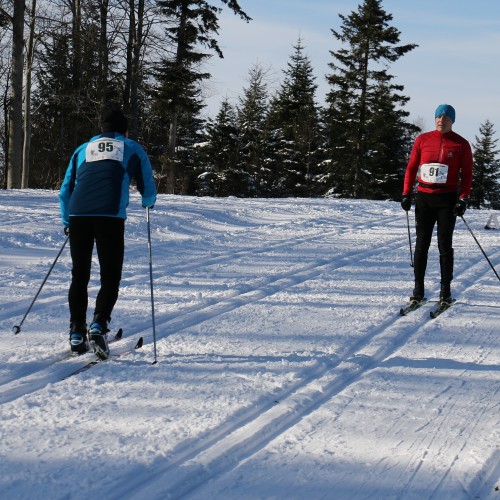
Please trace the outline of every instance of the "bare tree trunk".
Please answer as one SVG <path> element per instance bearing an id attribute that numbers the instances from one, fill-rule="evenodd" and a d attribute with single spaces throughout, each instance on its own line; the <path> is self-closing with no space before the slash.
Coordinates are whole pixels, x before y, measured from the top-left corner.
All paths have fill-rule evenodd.
<path id="1" fill-rule="evenodd" d="M 109 51 L 107 37 L 107 25 L 108 19 L 109 0 L 99 0 L 100 22 L 99 53 L 99 83 L 98 96 L 100 108 L 102 108 L 106 102 L 108 92 L 107 89 L 109 74 Z"/>
<path id="2" fill-rule="evenodd" d="M 3 119 L 5 126 L 5 131 L 3 144 L 4 154 L 5 155 L 4 162 L 4 166 L 2 183 L 1 189 L 7 189 L 7 167 L 9 163 L 9 125 L 8 121 L 9 111 L 9 77 L 7 74 L 7 79 L 5 87 L 3 90 L 2 101 L 2 107 Z"/>
<path id="3" fill-rule="evenodd" d="M 127 46 L 127 63 L 124 96 L 124 105 L 125 109 L 129 115 L 129 136 L 133 139 L 137 139 L 139 131 L 139 87 L 141 79 L 141 52 L 144 42 L 144 28 L 145 0 L 137 0 L 137 17 L 136 14 L 136 0 L 129 0 L 129 32 Z"/>
<path id="4" fill-rule="evenodd" d="M 31 126 L 31 82 L 32 70 L 34 47 L 35 27 L 36 0 L 32 0 L 30 15 L 30 24 L 27 47 L 26 66 L 25 74 L 26 74 L 25 82 L 24 103 L 24 135 L 22 165 L 22 180 L 21 187 L 24 189 L 28 188 L 29 184 L 29 172 L 30 150 Z"/>
<path id="5" fill-rule="evenodd" d="M 176 149 L 177 145 L 178 120 L 180 112 L 179 106 L 174 104 L 170 120 L 170 125 L 168 141 L 168 146 L 163 164 L 163 169 L 167 177 L 167 194 L 174 194 L 176 181 L 177 169 Z M 179 27 L 178 42 L 176 54 L 176 66 L 180 68 L 184 63 L 185 52 L 186 48 L 185 45 L 187 14 L 184 7 L 181 12 Z"/>
<path id="6" fill-rule="evenodd" d="M 72 131 L 74 147 L 78 144 L 79 120 L 79 116 L 81 104 L 82 70 L 82 44 L 81 21 L 81 0 L 73 0 L 72 5 L 72 37 L 73 49 L 72 72 L 72 81 L 73 87 L 72 91 L 74 100 L 73 115 L 71 118 L 70 126 Z"/>
<path id="7" fill-rule="evenodd" d="M 141 51 L 143 43 L 144 15 L 144 0 L 138 0 L 138 5 L 137 26 L 135 42 L 133 49 L 132 69 L 131 90 L 130 101 L 131 135 L 133 138 L 137 138 L 139 131 L 139 105 L 138 101 L 139 97 L 139 87 L 141 76 Z"/>
<path id="8" fill-rule="evenodd" d="M 127 115 L 130 111 L 130 101 L 131 89 L 130 91 L 132 76 L 132 65 L 133 51 L 136 35 L 135 6 L 135 0 L 128 0 L 129 10 L 129 19 L 128 36 L 126 50 L 126 60 L 125 77 L 123 98 L 124 106 L 124 110 Z"/>
<path id="9" fill-rule="evenodd" d="M 21 187 L 22 152 L 23 144 L 22 105 L 23 81 L 24 31 L 24 21 L 25 7 L 24 0 L 15 0 L 14 5 L 12 51 L 11 94 L 10 100 L 9 121 L 9 157 L 7 177 L 7 189 L 17 189 Z"/>

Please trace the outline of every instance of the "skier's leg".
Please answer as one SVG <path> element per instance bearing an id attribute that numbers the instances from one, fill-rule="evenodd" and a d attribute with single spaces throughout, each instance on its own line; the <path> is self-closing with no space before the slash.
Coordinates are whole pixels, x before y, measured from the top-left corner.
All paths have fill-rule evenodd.
<path id="1" fill-rule="evenodd" d="M 72 259 L 72 280 L 69 290 L 68 297 L 70 312 L 70 321 L 76 323 L 86 323 L 86 313 L 88 305 L 88 291 L 87 289 L 90 278 L 92 254 L 94 241 L 94 237 L 92 227 L 88 217 L 71 217 L 69 227 L 70 231 L 69 236 L 71 257 Z"/>
<path id="2" fill-rule="evenodd" d="M 69 227 L 70 231 L 69 236 L 71 257 L 72 259 L 72 279 L 69 290 L 68 295 L 70 314 L 70 342 L 71 350 L 78 353 L 82 353 L 88 351 L 86 315 L 88 304 L 88 284 L 90 279 L 92 255 L 94 238 L 91 225 L 88 217 L 71 217 Z"/>
<path id="3" fill-rule="evenodd" d="M 97 251 L 100 267 L 100 274 L 101 286 L 97 296 L 94 317 L 94 322 L 100 323 L 105 329 L 110 320 L 112 312 L 118 297 L 124 257 L 124 220 L 119 218 L 107 217 L 98 217 L 95 223 L 96 227 L 96 243 Z"/>
<path id="4" fill-rule="evenodd" d="M 438 245 L 440 257 L 441 284 L 440 299 L 451 300 L 451 282 L 453 278 L 454 262 L 453 235 L 456 219 L 453 210 L 455 202 L 447 206 L 440 208 L 438 212 L 437 227 Z"/>
<path id="5" fill-rule="evenodd" d="M 415 212 L 416 228 L 416 242 L 414 256 L 414 268 L 415 286 L 413 292 L 413 296 L 417 298 L 423 298 L 425 292 L 424 281 L 426 271 L 428 256 L 428 252 L 431 242 L 433 229 L 436 221 L 436 217 L 434 209 L 427 204 L 426 197 L 417 193 Z"/>

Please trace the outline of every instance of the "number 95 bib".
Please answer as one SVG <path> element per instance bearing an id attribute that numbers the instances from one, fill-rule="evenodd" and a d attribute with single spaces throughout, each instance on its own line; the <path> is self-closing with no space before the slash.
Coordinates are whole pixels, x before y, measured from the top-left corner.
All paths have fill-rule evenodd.
<path id="1" fill-rule="evenodd" d="M 426 183 L 441 184 L 446 183 L 447 179 L 449 166 L 444 164 L 438 163 L 428 163 L 420 166 L 420 180 Z"/>
<path id="2" fill-rule="evenodd" d="M 108 160 L 123 161 L 124 153 L 124 142 L 108 138 L 102 138 L 88 144 L 86 151 L 86 162 L 93 162 L 103 160 Z"/>

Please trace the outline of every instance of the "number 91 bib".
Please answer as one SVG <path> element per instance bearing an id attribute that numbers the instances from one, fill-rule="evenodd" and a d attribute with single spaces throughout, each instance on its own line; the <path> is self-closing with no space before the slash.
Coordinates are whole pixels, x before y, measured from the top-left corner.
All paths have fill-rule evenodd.
<path id="1" fill-rule="evenodd" d="M 438 163 L 428 163 L 420 166 L 420 180 L 426 183 L 441 184 L 446 183 L 447 179 L 449 166 L 444 164 Z"/>
<path id="2" fill-rule="evenodd" d="M 124 142 L 108 138 L 102 138 L 88 144 L 86 150 L 86 162 L 93 162 L 103 160 L 108 160 L 123 161 L 124 153 Z"/>

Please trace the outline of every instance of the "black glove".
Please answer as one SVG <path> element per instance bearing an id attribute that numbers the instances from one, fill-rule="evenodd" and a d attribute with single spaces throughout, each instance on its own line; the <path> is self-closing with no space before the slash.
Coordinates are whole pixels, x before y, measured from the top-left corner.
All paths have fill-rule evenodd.
<path id="1" fill-rule="evenodd" d="M 70 231 L 68 226 L 65 226 L 64 229 L 64 234 L 68 236 Z"/>
<path id="2" fill-rule="evenodd" d="M 411 208 L 412 204 L 411 196 L 409 195 L 403 195 L 402 198 L 401 202 L 401 206 L 404 210 L 408 212 Z"/>
<path id="3" fill-rule="evenodd" d="M 454 208 L 454 214 L 457 216 L 462 217 L 464 214 L 466 210 L 467 206 L 467 200 L 463 198 L 460 198 Z"/>

